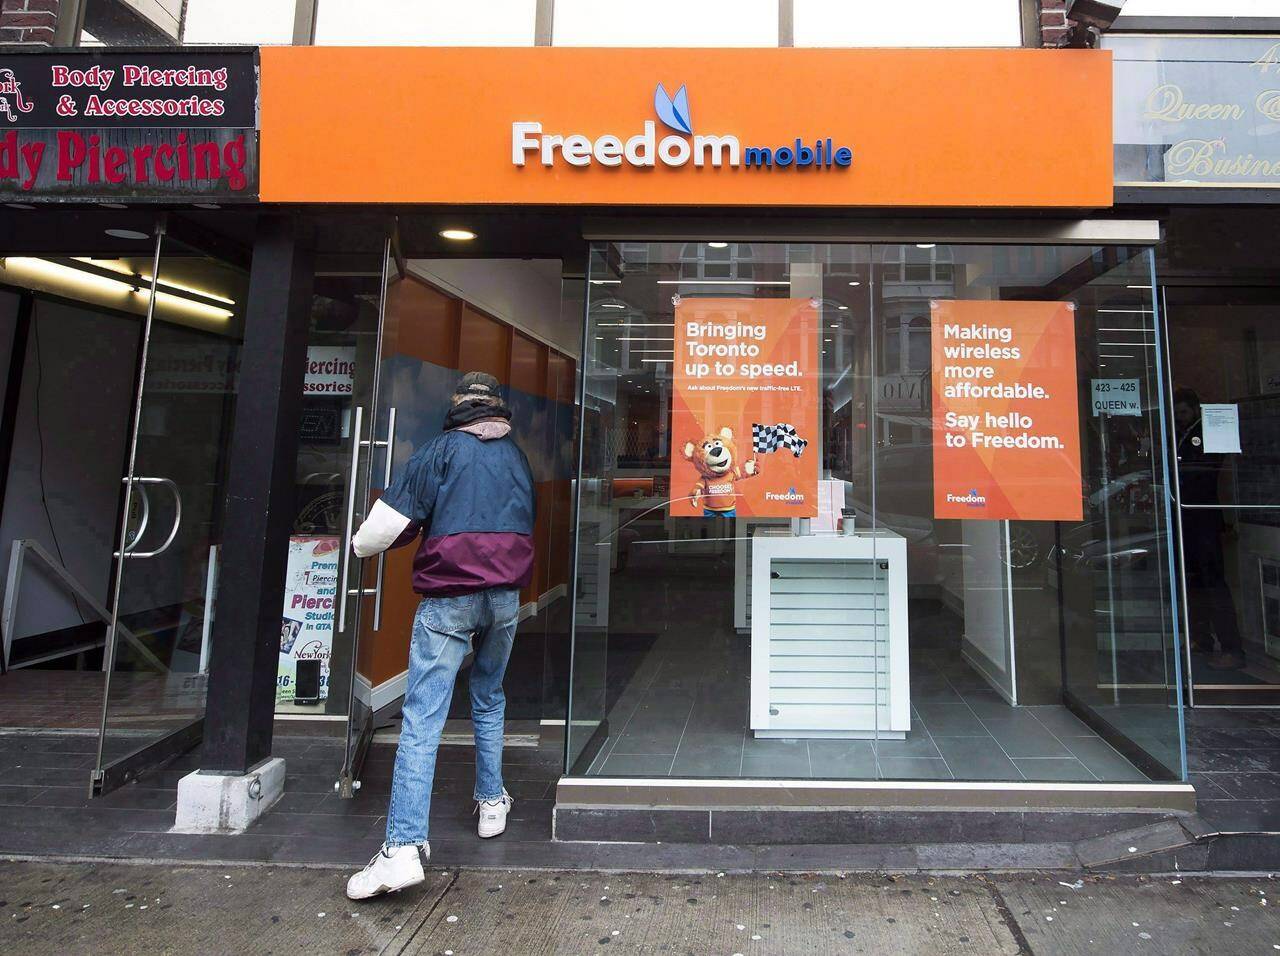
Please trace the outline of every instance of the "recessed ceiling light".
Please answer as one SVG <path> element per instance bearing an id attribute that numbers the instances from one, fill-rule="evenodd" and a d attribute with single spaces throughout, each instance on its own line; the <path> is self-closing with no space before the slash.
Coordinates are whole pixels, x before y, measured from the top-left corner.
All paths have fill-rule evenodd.
<path id="1" fill-rule="evenodd" d="M 916 247 L 920 249 L 931 249 L 936 247 L 936 243 L 917 243 Z"/>
<path id="2" fill-rule="evenodd" d="M 833 329 L 837 329 L 840 327 L 839 324 L 830 324 L 829 328 Z"/>
<path id="3" fill-rule="evenodd" d="M 475 233 L 469 230 L 458 228 L 448 228 L 440 231 L 439 235 L 443 238 L 454 241 L 469 241 L 473 240 L 477 237 Z"/>
<path id="4" fill-rule="evenodd" d="M 112 228 L 104 230 L 105 234 L 113 238 L 133 240 L 146 240 L 152 237 L 148 234 L 135 229 Z"/>
<path id="5" fill-rule="evenodd" d="M 842 311 L 846 311 L 850 308 L 846 305 L 840 305 L 839 304 L 838 309 Z"/>
<path id="6" fill-rule="evenodd" d="M 721 241 L 717 241 L 715 242 L 708 242 L 707 245 L 711 248 L 719 249 L 726 248 L 729 243 Z"/>
<path id="7" fill-rule="evenodd" d="M 854 287 L 861 285 L 859 280 L 853 280 L 848 283 L 849 286 Z"/>

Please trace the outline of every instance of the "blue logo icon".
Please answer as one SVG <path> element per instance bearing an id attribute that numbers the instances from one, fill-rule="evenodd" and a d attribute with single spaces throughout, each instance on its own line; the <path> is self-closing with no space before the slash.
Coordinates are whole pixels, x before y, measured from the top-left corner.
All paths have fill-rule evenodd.
<path id="1" fill-rule="evenodd" d="M 654 96 L 654 106 L 657 116 L 667 127 L 686 134 L 692 134 L 687 88 L 682 84 L 673 97 L 668 94 L 660 82 L 656 88 Z"/>

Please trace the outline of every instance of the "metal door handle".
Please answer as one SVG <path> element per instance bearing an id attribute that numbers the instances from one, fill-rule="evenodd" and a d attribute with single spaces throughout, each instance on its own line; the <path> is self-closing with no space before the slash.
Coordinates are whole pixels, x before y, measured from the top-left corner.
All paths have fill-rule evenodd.
<path id="1" fill-rule="evenodd" d="M 388 414 L 387 434 L 385 442 L 374 442 L 385 447 L 385 461 L 383 485 L 383 494 L 390 486 L 392 475 L 397 412 L 395 407 L 389 407 Z M 386 551 L 378 555 L 377 573 L 376 577 L 373 628 L 376 631 L 380 629 L 381 619 L 385 559 Z"/>
<path id="2" fill-rule="evenodd" d="M 354 410 L 351 459 L 348 480 L 348 497 L 344 536 L 343 563 L 338 609 L 338 632 L 345 631 L 347 601 L 350 564 L 352 559 L 352 543 L 356 496 L 358 481 L 358 468 L 363 417 L 363 408 L 357 405 Z"/>
<path id="3" fill-rule="evenodd" d="M 133 536 L 123 547 L 124 554 L 128 554 L 134 550 L 144 535 L 149 523 L 150 511 L 150 501 L 144 485 L 138 488 L 141 504 L 141 518 L 138 527 Z M 122 478 L 122 483 L 129 484 L 129 478 Z M 113 552 L 113 557 L 119 557 L 119 552 Z"/>
<path id="4" fill-rule="evenodd" d="M 149 519 L 149 500 L 143 488 L 143 518 L 139 532 L 134 537 L 123 549 L 123 558 L 153 558 L 165 552 L 173 543 L 180 529 L 182 518 L 182 500 L 180 490 L 173 480 L 162 477 L 152 477 L 136 476 L 131 480 L 137 485 L 156 484 L 166 486 L 172 493 L 175 505 L 175 515 L 168 536 L 158 548 L 148 552 L 138 552 L 132 549 L 138 545 Z M 121 556 L 119 551 L 112 556 Z"/>

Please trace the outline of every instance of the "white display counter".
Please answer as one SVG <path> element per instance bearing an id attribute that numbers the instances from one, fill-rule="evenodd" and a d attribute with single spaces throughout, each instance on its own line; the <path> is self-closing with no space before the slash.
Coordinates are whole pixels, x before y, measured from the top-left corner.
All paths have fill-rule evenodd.
<path id="1" fill-rule="evenodd" d="M 906 539 L 886 529 L 849 534 L 793 536 L 787 528 L 756 528 L 752 543 L 751 636 L 751 727 L 757 737 L 904 738 L 910 726 Z"/>

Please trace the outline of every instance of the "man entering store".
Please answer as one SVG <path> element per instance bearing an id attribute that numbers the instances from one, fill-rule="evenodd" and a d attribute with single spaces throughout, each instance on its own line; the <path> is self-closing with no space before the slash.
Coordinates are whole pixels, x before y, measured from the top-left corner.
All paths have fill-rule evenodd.
<path id="1" fill-rule="evenodd" d="M 364 870 L 350 878 L 346 892 L 351 899 L 365 899 L 423 882 L 423 862 L 429 858 L 428 820 L 436 757 L 457 674 L 468 652 L 475 652 L 469 680 L 476 749 L 476 788 L 480 838 L 502 834 L 512 802 L 503 786 L 501 773 L 505 700 L 502 684 L 517 623 L 520 589 L 529 583 L 532 575 L 534 507 L 532 477 L 526 457 L 510 436 L 510 413 L 494 376 L 470 371 L 457 384 L 441 435 L 418 450 L 369 513 L 352 540 L 356 555 L 365 558 L 421 538 L 413 563 L 413 588 L 423 597 L 414 621 L 402 726 L 395 764 L 384 845 Z"/>

